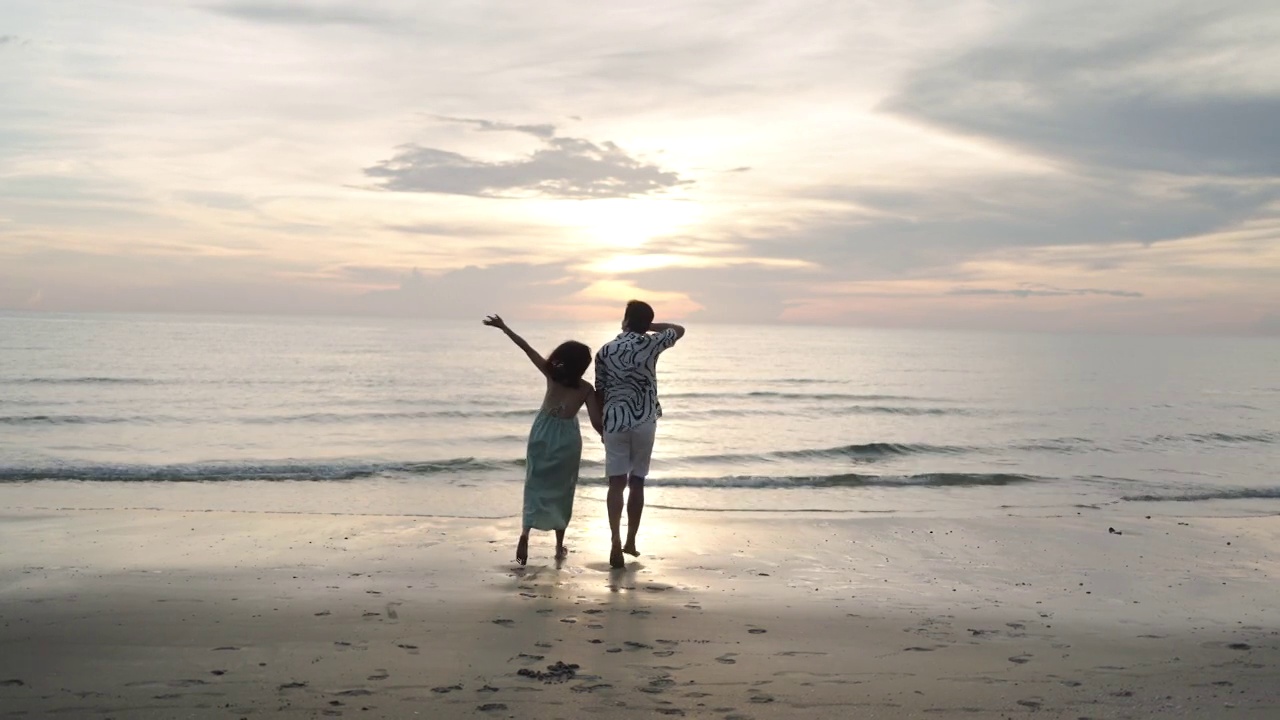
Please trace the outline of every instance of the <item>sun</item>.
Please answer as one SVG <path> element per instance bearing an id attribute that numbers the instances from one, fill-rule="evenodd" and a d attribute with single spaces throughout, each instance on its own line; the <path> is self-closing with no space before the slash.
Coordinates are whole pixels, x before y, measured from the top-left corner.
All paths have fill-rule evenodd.
<path id="1" fill-rule="evenodd" d="M 699 204 L 693 201 L 662 198 L 619 198 L 612 199 L 561 200 L 546 204 L 538 210 L 546 222 L 576 231 L 575 235 L 593 249 L 632 250 L 639 249 L 653 239 L 678 233 L 697 222 L 703 214 Z"/>

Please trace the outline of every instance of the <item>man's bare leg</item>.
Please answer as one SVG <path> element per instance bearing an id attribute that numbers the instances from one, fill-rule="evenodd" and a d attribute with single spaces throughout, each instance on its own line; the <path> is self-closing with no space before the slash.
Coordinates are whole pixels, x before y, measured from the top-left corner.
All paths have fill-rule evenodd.
<path id="1" fill-rule="evenodd" d="M 565 529 L 555 529 L 556 539 L 556 546 L 555 559 L 563 559 L 567 557 L 568 551 L 564 544 Z"/>
<path id="2" fill-rule="evenodd" d="M 626 543 L 623 548 L 623 552 L 637 557 L 640 553 L 636 547 L 636 536 L 639 528 L 644 505 L 644 477 L 631 475 L 629 479 L 629 493 L 627 499 L 628 529 Z"/>
<path id="3" fill-rule="evenodd" d="M 628 475 L 623 475 L 609 476 L 609 488 L 607 498 L 607 509 L 611 532 L 611 541 L 610 566 L 614 568 L 621 568 L 625 566 L 623 555 L 620 531 L 621 516 L 624 504 L 623 492 L 627 485 Z"/>

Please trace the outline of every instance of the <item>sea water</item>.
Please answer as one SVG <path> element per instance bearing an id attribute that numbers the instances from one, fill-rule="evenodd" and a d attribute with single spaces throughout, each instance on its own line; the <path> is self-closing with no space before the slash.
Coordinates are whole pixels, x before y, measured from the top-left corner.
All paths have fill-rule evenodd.
<path id="1" fill-rule="evenodd" d="M 934 512 L 941 508 L 978 512 L 1030 507 L 1062 512 L 1109 502 L 1168 508 L 1227 501 L 1235 512 L 1275 512 L 1280 493 L 1280 339 L 969 333 L 819 327 L 702 325 L 690 322 L 688 335 L 658 363 L 662 410 L 650 483 L 650 503 L 706 511 Z M 161 503 L 172 483 L 199 484 L 202 503 L 216 508 L 221 488 L 236 487 L 270 507 L 500 517 L 518 514 L 526 435 L 545 388 L 540 374 L 501 333 L 474 321 L 352 318 L 0 313 L 0 484 L 12 488 L 78 483 L 90 497 L 105 487 L 145 489 Z M 617 324 L 511 323 L 544 354 L 568 338 L 599 346 L 617 334 Z M 582 496 L 602 496 L 603 452 L 583 413 Z"/>

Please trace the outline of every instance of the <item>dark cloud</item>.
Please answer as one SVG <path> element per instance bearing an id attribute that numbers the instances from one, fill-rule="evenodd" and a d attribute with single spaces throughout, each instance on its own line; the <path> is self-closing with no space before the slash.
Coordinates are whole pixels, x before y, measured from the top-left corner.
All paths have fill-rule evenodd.
<path id="1" fill-rule="evenodd" d="M 0 35 L 0 45 L 12 43 L 17 43 L 19 40 L 18 36 L 5 34 L 7 35 Z"/>
<path id="2" fill-rule="evenodd" d="M 1006 296 L 1020 298 L 1076 296 L 1106 296 L 1126 298 L 1143 298 L 1143 293 L 1130 291 L 1089 288 L 1059 288 L 1045 285 L 1031 284 L 1013 289 L 976 288 L 958 288 L 951 290 L 946 294 L 961 296 Z"/>
<path id="3" fill-rule="evenodd" d="M 1075 32 L 1063 31 L 1053 38 L 1028 37 L 1053 26 L 1049 18 L 1032 15 L 1022 33 L 1016 28 L 956 58 L 945 58 L 912 74 L 905 86 L 882 105 L 883 109 L 963 133 L 990 138 L 1074 162 L 1120 169 L 1241 176 L 1280 176 L 1280 95 L 1217 83 L 1213 88 L 1187 88 L 1180 74 L 1217 65 L 1228 52 L 1235 66 L 1264 62 L 1272 52 L 1266 45 L 1250 47 L 1228 31 L 1250 22 L 1248 10 L 1265 11 L 1269 4 L 1237 3 L 1179 14 L 1163 7 L 1136 31 L 1091 43 Z"/>
<path id="4" fill-rule="evenodd" d="M 506 131 L 526 133 L 540 138 L 547 139 L 554 137 L 556 133 L 555 125 L 548 124 L 525 124 L 519 125 L 481 119 L 461 118 L 445 116 L 432 116 L 445 121 L 470 125 L 481 131 L 494 132 L 502 132 Z"/>
<path id="5" fill-rule="evenodd" d="M 803 219 L 793 224 L 748 237 L 734 237 L 743 253 L 756 256 L 794 258 L 840 268 L 847 273 L 901 273 L 923 268 L 948 266 L 983 253 L 1007 248 L 1064 245 L 1100 245 L 1137 242 L 1147 244 L 1211 233 L 1248 221 L 1280 198 L 1280 183 L 1198 183 L 1152 189 L 1130 175 L 1106 174 L 1095 176 L 1004 176 L 909 188 L 825 188 L 814 194 L 823 200 L 847 203 L 849 209 Z"/>
<path id="6" fill-rule="evenodd" d="M 542 147 L 526 157 L 507 161 L 489 162 L 450 151 L 413 145 L 400 146 L 394 157 L 364 170 L 365 174 L 380 181 L 379 187 L 389 191 L 454 194 L 496 198 L 538 195 L 557 198 L 620 198 L 655 193 L 684 183 L 676 173 L 636 160 L 610 141 L 599 145 L 583 139 L 550 137 L 545 140 Z"/>
<path id="7" fill-rule="evenodd" d="M 379 26 L 391 24 L 393 19 L 369 11 L 357 5 L 340 5 L 311 2 L 301 3 L 269 2 L 257 1 L 231 2 L 209 6 L 208 9 L 216 13 L 244 20 L 274 24 L 313 26 L 335 25 Z"/>

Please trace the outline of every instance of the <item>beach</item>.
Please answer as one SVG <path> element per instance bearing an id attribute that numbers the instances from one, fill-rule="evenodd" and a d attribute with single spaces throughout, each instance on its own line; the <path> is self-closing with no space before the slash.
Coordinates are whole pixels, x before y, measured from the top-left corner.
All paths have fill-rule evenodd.
<path id="1" fill-rule="evenodd" d="M 1274 597 L 1280 517 L 1229 503 L 1129 504 L 1040 511 L 1030 508 L 954 513 L 695 512 L 652 507 L 640 537 L 643 555 L 621 571 L 609 571 L 603 503 L 583 499 L 567 540 L 573 552 L 560 568 L 551 560 L 551 534 L 535 534 L 527 568 L 512 562 L 518 520 L 331 511 L 254 509 L 249 485 L 221 486 L 221 496 L 245 495 L 242 509 L 202 510 L 201 483 L 182 484 L 159 499 L 147 486 L 48 482 L 0 486 L 0 704 L 6 717 L 220 718 L 231 717 L 684 717 L 767 718 L 814 717 L 1275 718 L 1280 711 L 1280 615 Z M 288 492 L 305 495 L 308 483 L 291 483 Z"/>

